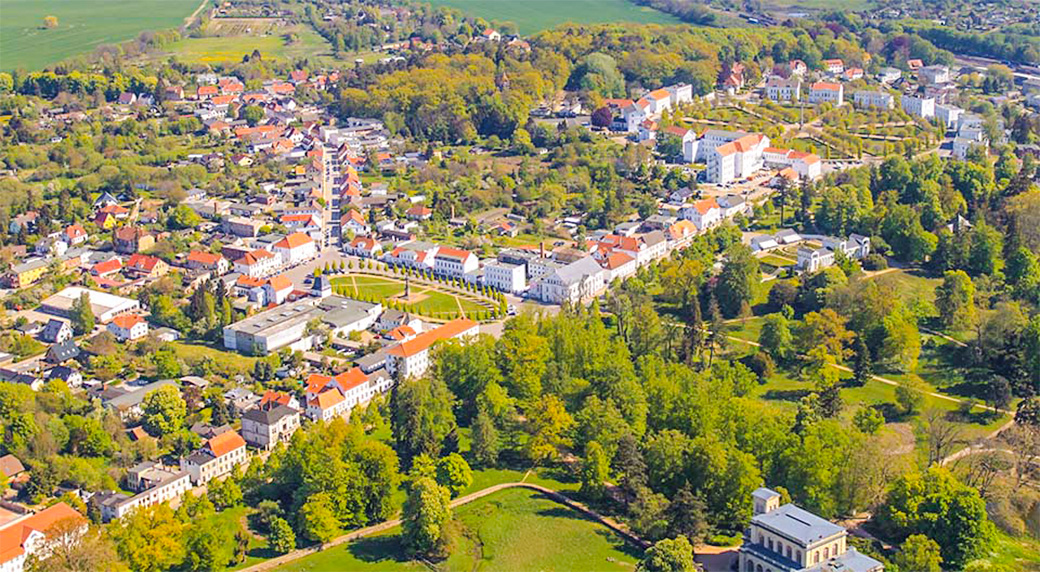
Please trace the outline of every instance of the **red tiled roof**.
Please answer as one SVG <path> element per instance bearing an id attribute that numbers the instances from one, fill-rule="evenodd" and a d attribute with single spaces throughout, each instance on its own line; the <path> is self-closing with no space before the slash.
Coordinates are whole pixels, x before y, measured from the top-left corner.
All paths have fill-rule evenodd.
<path id="1" fill-rule="evenodd" d="M 129 330 L 137 324 L 144 322 L 144 320 L 141 316 L 134 314 L 122 314 L 114 318 L 111 323 L 122 329 Z"/>
<path id="2" fill-rule="evenodd" d="M 99 276 L 119 271 L 123 267 L 120 258 L 113 258 L 96 264 L 91 269 L 91 273 Z"/>
<path id="3" fill-rule="evenodd" d="M 284 274 L 280 274 L 270 278 L 267 282 L 276 292 L 292 288 L 294 283 Z"/>
<path id="4" fill-rule="evenodd" d="M 316 396 L 308 401 L 308 406 L 317 407 L 322 410 L 326 410 L 329 409 L 345 400 L 344 396 L 337 388 L 331 388 L 316 395 Z"/>
<path id="5" fill-rule="evenodd" d="M 368 376 L 358 367 L 354 367 L 354 368 L 339 374 L 334 377 L 335 380 L 344 392 L 348 391 L 353 388 L 358 386 L 368 381 Z"/>
<path id="6" fill-rule="evenodd" d="M 387 354 L 399 357 L 408 357 L 426 350 L 436 342 L 442 340 L 453 338 L 461 333 L 477 326 L 475 321 L 464 318 L 460 318 L 447 323 L 433 330 L 423 333 L 412 339 L 386 349 Z"/>
<path id="7" fill-rule="evenodd" d="M 237 449 L 246 445 L 244 439 L 236 432 L 232 430 L 213 437 L 206 443 L 210 450 L 216 457 L 221 457 Z"/>
<path id="8" fill-rule="evenodd" d="M 139 253 L 134 253 L 129 259 L 127 265 L 128 268 L 150 272 L 162 261 L 159 258 L 152 256 Z"/>
<path id="9" fill-rule="evenodd" d="M 191 251 L 187 259 L 190 262 L 196 262 L 204 265 L 211 266 L 218 264 L 222 257 L 220 255 L 201 251 Z"/>
<path id="10" fill-rule="evenodd" d="M 307 234 L 297 232 L 291 234 L 274 244 L 274 247 L 281 248 L 298 248 L 314 241 Z"/>

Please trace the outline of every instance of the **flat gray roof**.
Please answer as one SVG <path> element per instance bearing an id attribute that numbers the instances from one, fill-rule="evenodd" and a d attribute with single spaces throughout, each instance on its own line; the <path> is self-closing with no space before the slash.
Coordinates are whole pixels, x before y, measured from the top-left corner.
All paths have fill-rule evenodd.
<path id="1" fill-rule="evenodd" d="M 842 527 L 800 508 L 793 504 L 786 504 L 772 511 L 752 517 L 752 522 L 762 526 L 783 536 L 807 546 L 846 531 Z"/>

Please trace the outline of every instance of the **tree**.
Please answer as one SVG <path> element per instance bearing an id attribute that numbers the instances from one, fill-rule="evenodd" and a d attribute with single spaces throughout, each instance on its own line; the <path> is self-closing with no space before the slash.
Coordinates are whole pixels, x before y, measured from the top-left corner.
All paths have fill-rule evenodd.
<path id="1" fill-rule="evenodd" d="M 194 572 L 210 571 L 219 572 L 225 571 L 235 558 L 236 535 L 241 529 L 241 525 L 237 523 L 233 526 L 192 526 L 187 529 L 185 543 L 187 552 L 186 561 L 188 569 Z"/>
<path id="2" fill-rule="evenodd" d="M 778 363 L 785 363 L 793 356 L 794 350 L 793 338 L 788 321 L 782 314 L 775 313 L 766 316 L 759 337 L 759 342 L 764 350 Z"/>
<path id="3" fill-rule="evenodd" d="M 758 260 L 752 255 L 750 248 L 738 243 L 728 248 L 725 253 L 726 260 L 716 286 L 715 293 L 721 310 L 726 317 L 737 317 L 752 299 L 754 286 L 759 281 L 760 273 Z"/>
<path id="4" fill-rule="evenodd" d="M 74 301 L 70 309 L 71 322 L 76 335 L 83 335 L 91 332 L 95 326 L 95 317 L 90 302 L 90 297 L 88 293 L 84 291 L 77 300 Z"/>
<path id="5" fill-rule="evenodd" d="M 854 415 L 853 422 L 857 429 L 864 433 L 872 435 L 877 433 L 884 424 L 884 418 L 878 410 L 872 407 L 865 407 L 858 410 Z"/>
<path id="6" fill-rule="evenodd" d="M 172 385 L 166 385 L 150 392 L 145 396 L 142 402 L 143 420 L 144 427 L 150 434 L 159 437 L 174 433 L 182 427 L 187 413 L 185 402 L 176 386 Z"/>
<path id="7" fill-rule="evenodd" d="M 605 483 L 609 476 L 609 460 L 602 446 L 597 441 L 590 441 L 585 448 L 585 457 L 582 464 L 581 475 L 581 485 L 580 492 L 588 498 L 597 501 L 603 497 L 605 490 Z"/>
<path id="8" fill-rule="evenodd" d="M 517 128 L 513 134 L 513 151 L 518 154 L 523 155 L 532 155 L 535 151 L 535 147 L 532 142 L 531 137 L 527 130 L 522 128 Z"/>
<path id="9" fill-rule="evenodd" d="M 476 461 L 481 467 L 492 467 L 496 464 L 499 450 L 498 433 L 494 423 L 486 411 L 482 407 L 476 416 L 472 429 L 472 439 L 471 450 Z"/>
<path id="10" fill-rule="evenodd" d="M 436 480 L 438 484 L 448 489 L 452 497 L 456 497 L 464 490 L 472 484 L 472 472 L 468 463 L 457 453 L 451 453 L 451 454 L 438 460 L 436 464 Z"/>
<path id="11" fill-rule="evenodd" d="M 873 377 L 873 366 L 871 352 L 862 335 L 857 335 L 853 347 L 853 355 L 854 359 L 853 366 L 853 380 L 855 384 L 862 387 Z"/>
<path id="12" fill-rule="evenodd" d="M 284 518 L 278 517 L 274 517 L 271 521 L 270 528 L 269 545 L 277 553 L 284 554 L 294 550 L 296 546 L 296 537 L 294 532 L 289 524 Z"/>
<path id="13" fill-rule="evenodd" d="M 708 508 L 705 502 L 691 491 L 690 486 L 684 486 L 674 497 L 665 511 L 668 523 L 668 535 L 673 536 L 688 538 L 695 545 L 706 536 L 710 528 L 706 518 Z"/>
<path id="14" fill-rule="evenodd" d="M 246 121 L 249 126 L 255 126 L 264 119 L 265 115 L 264 109 L 255 105 L 250 105 L 243 108 L 240 114 L 240 118 Z"/>
<path id="15" fill-rule="evenodd" d="M 942 284 L 936 290 L 936 298 L 935 303 L 940 315 L 940 320 L 945 327 L 960 330 L 970 325 L 975 315 L 975 287 L 967 273 L 961 270 L 946 271 Z"/>
<path id="16" fill-rule="evenodd" d="M 921 379 L 915 375 L 910 375 L 901 383 L 896 387 L 895 392 L 896 401 L 901 408 L 904 414 L 910 415 L 919 411 L 924 402 L 927 387 Z"/>
<path id="17" fill-rule="evenodd" d="M 411 553 L 422 556 L 439 556 L 443 551 L 446 538 L 444 526 L 451 518 L 450 495 L 449 491 L 428 477 L 420 477 L 413 482 L 402 510 L 402 525 L 405 541 Z"/>
<path id="18" fill-rule="evenodd" d="M 452 408 L 454 398 L 444 382 L 438 378 L 432 379 L 409 379 L 401 382 L 394 387 L 391 397 L 391 426 L 395 448 L 404 467 L 410 467 L 412 458 L 420 454 L 426 454 L 434 457 L 438 457 L 446 437 L 456 429 L 456 422 Z"/>
<path id="19" fill-rule="evenodd" d="M 567 436 L 568 432 L 574 424 L 574 420 L 567 411 L 562 401 L 554 395 L 545 394 L 533 406 L 529 413 L 529 425 L 531 436 L 527 443 L 527 453 L 529 458 L 536 463 L 542 463 L 555 458 L 558 453 L 558 448 L 569 443 Z"/>
<path id="20" fill-rule="evenodd" d="M 611 110 L 608 106 L 604 106 L 595 110 L 592 114 L 590 120 L 593 126 L 600 127 L 609 127 L 613 121 L 613 114 Z"/>
<path id="21" fill-rule="evenodd" d="M 59 21 L 57 17 L 52 15 L 48 15 L 43 18 L 44 27 L 48 29 L 53 29 L 58 27 Z"/>
<path id="22" fill-rule="evenodd" d="M 340 524 L 334 511 L 335 503 L 329 493 L 323 492 L 311 496 L 300 508 L 298 522 L 303 536 L 309 540 L 323 544 L 335 538 L 340 532 Z"/>
<path id="23" fill-rule="evenodd" d="M 138 509 L 108 525 L 107 531 L 114 543 L 121 560 L 134 572 L 160 572 L 174 568 L 183 562 L 185 553 L 182 536 L 186 526 L 177 519 L 172 509 L 166 503 Z"/>
<path id="24" fill-rule="evenodd" d="M 922 534 L 916 534 L 908 537 L 903 543 L 894 559 L 895 564 L 902 570 L 918 572 L 942 572 L 941 564 L 942 560 L 939 544 Z"/>
<path id="25" fill-rule="evenodd" d="M 887 533 L 898 539 L 906 539 L 912 534 L 925 535 L 939 545 L 942 559 L 949 569 L 958 570 L 967 562 L 981 555 L 987 551 L 994 534 L 994 527 L 987 515 L 985 502 L 976 490 L 961 483 L 945 468 L 933 467 L 926 472 L 904 475 L 894 482 L 884 504 L 879 511 L 879 523 Z"/>
<path id="26" fill-rule="evenodd" d="M 167 228 L 173 230 L 192 229 L 197 227 L 202 221 L 201 217 L 190 207 L 182 204 L 175 207 L 169 212 L 166 221 Z"/>
<path id="27" fill-rule="evenodd" d="M 692 545 L 685 537 L 681 536 L 674 539 L 668 539 L 660 540 L 647 550 L 637 568 L 638 572 L 692 572 L 697 569 L 695 564 Z"/>
<path id="28" fill-rule="evenodd" d="M 26 569 L 35 572 L 123 572 L 127 567 L 120 561 L 111 540 L 103 534 L 101 528 L 92 526 L 84 533 L 82 520 L 78 518 L 66 518 L 53 523 L 46 531 L 49 556 L 39 561 L 28 560 Z"/>

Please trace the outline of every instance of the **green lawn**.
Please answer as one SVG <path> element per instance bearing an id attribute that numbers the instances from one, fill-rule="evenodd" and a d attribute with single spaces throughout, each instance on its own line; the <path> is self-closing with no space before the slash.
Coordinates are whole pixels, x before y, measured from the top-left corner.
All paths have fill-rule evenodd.
<path id="1" fill-rule="evenodd" d="M 556 503 L 535 492 L 521 489 L 510 489 L 457 508 L 453 546 L 449 557 L 435 566 L 435 570 L 453 571 L 496 570 L 566 570 L 570 572 L 632 571 L 639 553 L 607 529 L 572 510 Z M 386 533 L 311 555 L 279 568 L 284 571 L 315 572 L 415 571 L 429 569 L 417 563 L 404 561 L 399 527 Z"/>
<path id="2" fill-rule="evenodd" d="M 219 367 L 244 373 L 251 372 L 257 359 L 252 357 L 244 356 L 235 352 L 220 349 L 199 343 L 179 341 L 167 343 L 180 358 L 190 365 L 196 362 L 207 358 L 211 360 Z"/>
<path id="3" fill-rule="evenodd" d="M 414 311 L 419 314 L 433 318 L 446 319 L 458 314 L 460 308 L 467 316 L 489 309 L 492 302 L 479 299 L 475 296 L 461 296 L 441 290 L 426 284 L 413 283 L 411 288 L 413 296 L 423 296 L 421 300 L 413 304 Z M 338 276 L 332 279 L 334 289 L 341 289 L 345 295 L 352 296 L 362 295 L 382 300 L 402 295 L 404 291 L 404 283 L 395 279 L 374 276 L 356 275 Z"/>
<path id="4" fill-rule="evenodd" d="M 309 27 L 303 26 L 295 26 L 279 31 L 279 35 L 232 35 L 184 39 L 169 46 L 165 51 L 162 58 L 171 57 L 186 63 L 205 64 L 242 61 L 242 57 L 258 50 L 264 58 L 282 60 L 306 57 L 331 57 L 330 45 Z M 295 42 L 289 43 L 284 34 L 293 33 L 298 37 Z"/>
<path id="5" fill-rule="evenodd" d="M 519 34 L 528 35 L 566 23 L 592 24 L 597 23 L 622 22 L 677 24 L 679 20 L 667 14 L 650 8 L 637 6 L 627 0 L 429 0 L 435 6 L 446 6 L 457 9 L 469 15 L 502 22 L 513 22 Z"/>
<path id="6" fill-rule="evenodd" d="M 20 69 L 36 70 L 56 63 L 66 58 L 91 51 L 99 45 L 116 43 L 132 39 L 142 31 L 176 28 L 201 4 L 200 0 L 39 0 L 4 0 L 0 12 L 0 70 Z M 43 18 L 51 14 L 59 19 L 57 29 L 43 29 Z"/>

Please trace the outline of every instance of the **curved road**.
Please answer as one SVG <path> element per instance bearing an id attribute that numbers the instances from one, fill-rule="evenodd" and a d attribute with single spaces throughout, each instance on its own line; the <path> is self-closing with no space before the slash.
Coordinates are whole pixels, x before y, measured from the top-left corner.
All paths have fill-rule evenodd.
<path id="1" fill-rule="evenodd" d="M 450 506 L 454 508 L 503 490 L 513 488 L 525 488 L 541 493 L 550 499 L 582 513 L 597 522 L 605 526 L 629 542 L 640 548 L 647 548 L 650 544 L 632 533 L 626 526 L 600 514 L 581 503 L 573 500 L 552 489 L 534 484 L 522 482 L 511 482 L 498 484 L 452 500 Z M 401 524 L 401 519 L 394 519 L 356 530 L 334 539 L 323 545 L 299 549 L 240 570 L 239 572 L 259 572 L 273 570 L 283 565 L 311 554 L 391 529 Z"/>

